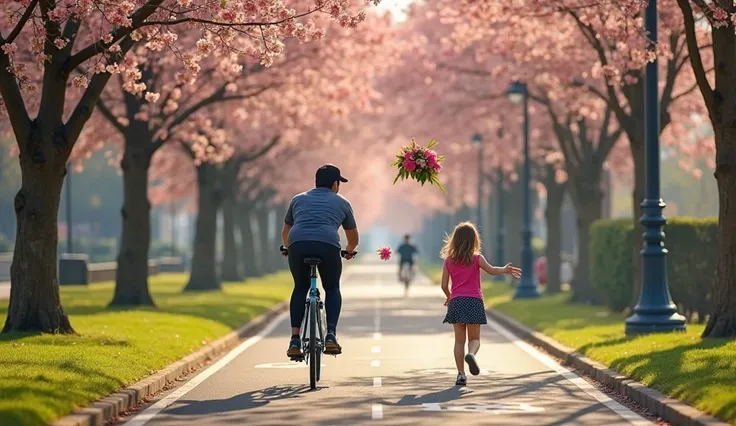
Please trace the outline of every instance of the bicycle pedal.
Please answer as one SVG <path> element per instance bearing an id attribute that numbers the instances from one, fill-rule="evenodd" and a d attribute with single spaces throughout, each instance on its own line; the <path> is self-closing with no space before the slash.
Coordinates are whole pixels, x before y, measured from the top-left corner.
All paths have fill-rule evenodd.
<path id="1" fill-rule="evenodd" d="M 305 356 L 297 356 L 293 357 L 290 357 L 290 361 L 299 362 L 303 362 L 305 358 L 303 357 Z"/>

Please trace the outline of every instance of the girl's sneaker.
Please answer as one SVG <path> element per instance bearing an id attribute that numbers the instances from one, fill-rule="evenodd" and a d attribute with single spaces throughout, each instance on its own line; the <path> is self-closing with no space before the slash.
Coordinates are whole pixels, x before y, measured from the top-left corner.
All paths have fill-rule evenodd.
<path id="1" fill-rule="evenodd" d="M 457 375 L 456 384 L 458 386 L 464 386 L 467 384 L 467 380 L 466 376 L 462 375 L 463 374 L 459 374 Z"/>
<path id="2" fill-rule="evenodd" d="M 478 375 L 480 372 L 480 370 L 476 360 L 473 354 L 469 353 L 465 356 L 465 360 L 469 367 L 470 373 L 473 375 Z"/>

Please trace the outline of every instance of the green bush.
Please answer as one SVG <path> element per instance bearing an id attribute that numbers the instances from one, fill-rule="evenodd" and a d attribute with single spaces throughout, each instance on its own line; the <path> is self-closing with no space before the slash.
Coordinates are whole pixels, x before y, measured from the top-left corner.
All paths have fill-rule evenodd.
<path id="1" fill-rule="evenodd" d="M 84 237 L 73 239 L 73 245 L 72 249 L 74 253 L 84 253 L 88 255 L 90 263 L 110 262 L 115 261 L 117 254 L 117 240 L 112 238 L 100 238 L 94 239 Z M 67 252 L 67 244 L 66 240 L 60 240 L 58 247 L 59 254 Z"/>
<path id="2" fill-rule="evenodd" d="M 590 271 L 592 284 L 607 306 L 614 311 L 621 311 L 629 305 L 632 293 L 632 266 L 631 251 L 633 224 L 631 219 L 615 219 L 613 220 L 598 220 L 591 225 L 590 232 Z"/>
<path id="3" fill-rule="evenodd" d="M 151 242 L 151 245 L 149 251 L 149 259 L 157 259 L 161 257 L 176 256 L 182 257 L 186 257 L 186 250 L 183 249 L 177 246 L 174 247 L 174 252 L 172 255 L 171 244 L 172 243 L 164 241 L 156 240 Z"/>
<path id="4" fill-rule="evenodd" d="M 716 277 L 716 267 L 718 222 L 718 218 L 702 218 L 679 217 L 669 219 L 665 230 L 666 234 L 665 245 L 668 249 L 667 262 L 667 274 L 669 286 L 673 300 L 678 304 L 681 312 L 691 319 L 693 314 L 697 314 L 699 321 L 703 321 L 706 315 L 710 313 L 710 302 L 712 290 Z"/>
<path id="5" fill-rule="evenodd" d="M 702 218 L 676 217 L 669 219 L 665 229 L 665 246 L 668 250 L 666 261 L 668 285 L 673 299 L 678 306 L 678 310 L 690 319 L 697 313 L 699 321 L 703 320 L 709 312 L 712 287 L 715 281 L 716 259 L 716 244 L 718 229 L 717 218 Z M 616 311 L 622 310 L 629 305 L 632 289 L 631 283 L 632 267 L 630 252 L 634 230 L 631 219 L 598 220 L 591 226 L 590 263 L 592 284 L 597 289 L 609 308 Z M 637 227 L 636 232 L 641 232 L 641 227 Z"/>

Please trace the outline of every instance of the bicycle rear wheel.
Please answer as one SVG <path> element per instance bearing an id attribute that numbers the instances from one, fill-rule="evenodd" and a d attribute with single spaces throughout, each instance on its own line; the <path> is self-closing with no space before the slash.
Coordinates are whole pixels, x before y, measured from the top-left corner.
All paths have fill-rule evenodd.
<path id="1" fill-rule="evenodd" d="M 317 304 L 315 300 L 310 300 L 309 307 L 309 359 L 310 381 L 310 387 L 312 390 L 316 390 L 316 383 L 318 379 L 321 361 L 320 352 L 317 347 Z"/>

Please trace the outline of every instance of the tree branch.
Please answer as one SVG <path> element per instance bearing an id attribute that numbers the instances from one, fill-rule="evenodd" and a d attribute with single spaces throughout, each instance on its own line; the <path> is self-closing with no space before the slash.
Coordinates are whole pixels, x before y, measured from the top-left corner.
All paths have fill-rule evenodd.
<path id="1" fill-rule="evenodd" d="M 0 50 L 0 92 L 14 132 L 17 143 L 22 153 L 25 153 L 25 145 L 31 130 L 31 121 L 27 111 L 26 106 L 17 81 L 14 75 L 9 72 L 10 62 L 8 56 Z"/>
<path id="2" fill-rule="evenodd" d="M 119 27 L 111 32 L 112 40 L 107 44 L 101 39 L 90 44 L 66 60 L 65 68 L 70 71 L 94 56 L 104 51 L 117 41 L 129 36 L 134 30 L 141 27 L 145 19 L 152 15 L 163 2 L 163 0 L 150 0 L 131 15 L 131 27 Z"/>
<path id="3" fill-rule="evenodd" d="M 121 133 L 125 133 L 125 128 L 117 119 L 112 112 L 107 106 L 101 97 L 97 102 L 96 107 L 107 121 Z"/>
<path id="4" fill-rule="evenodd" d="M 15 39 L 20 33 L 32 15 L 38 3 L 38 0 L 32 0 L 29 4 L 18 22 L 6 39 L 2 41 L 2 37 L 0 35 L 0 44 L 6 44 L 12 43 Z"/>
<path id="5" fill-rule="evenodd" d="M 106 72 L 97 74 L 92 78 L 88 86 L 71 115 L 65 128 L 65 134 L 70 150 L 76 142 L 84 126 L 89 119 L 96 104 L 100 96 L 112 74 Z M 134 43 L 130 37 L 127 37 L 120 43 L 121 51 L 118 55 L 120 57 L 124 56 Z"/>
<path id="6" fill-rule="evenodd" d="M 683 15 L 684 21 L 684 31 L 687 43 L 691 65 L 696 79 L 697 84 L 703 97 L 706 107 L 711 117 L 713 116 L 713 91 L 707 79 L 707 76 L 700 53 L 698 48 L 693 11 L 689 3 L 690 0 L 677 0 Z"/>
<path id="7" fill-rule="evenodd" d="M 238 160 L 241 165 L 255 160 L 261 157 L 267 153 L 279 143 L 281 135 L 276 135 L 278 136 L 273 137 L 269 143 L 258 150 L 257 151 L 239 156 Z"/>

